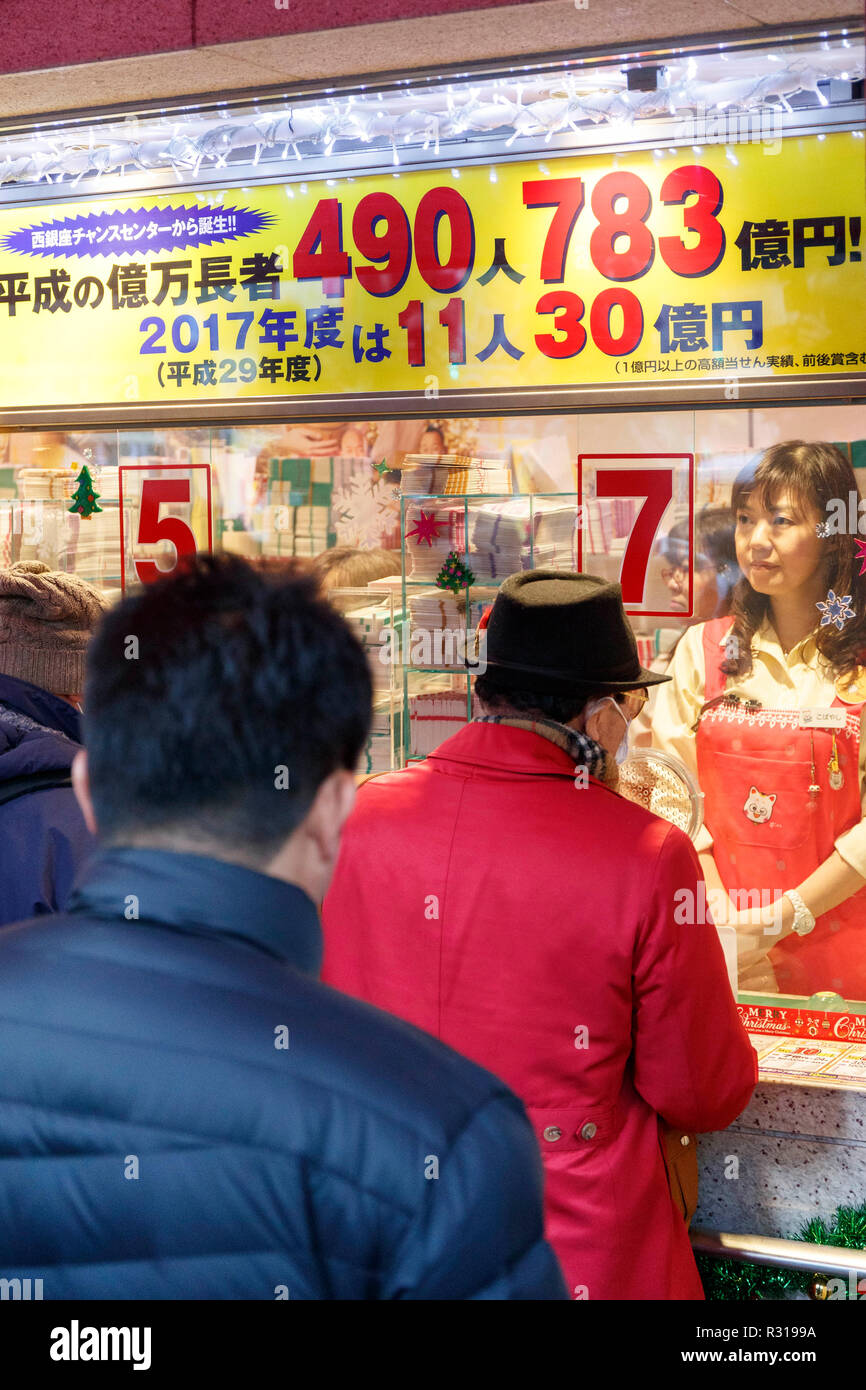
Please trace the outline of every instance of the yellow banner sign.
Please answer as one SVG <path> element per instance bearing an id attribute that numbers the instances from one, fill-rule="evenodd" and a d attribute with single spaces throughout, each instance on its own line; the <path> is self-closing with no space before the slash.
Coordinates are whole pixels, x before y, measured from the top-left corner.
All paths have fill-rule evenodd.
<path id="1" fill-rule="evenodd" d="M 725 148 L 554 158 L 537 162 L 150 197 L 65 202 L 0 212 L 0 408 L 139 402 L 166 404 L 224 399 L 418 391 L 429 398 L 447 390 L 736 379 L 807 373 L 862 373 L 866 364 L 866 278 L 861 260 L 864 207 L 861 140 L 847 132 Z"/>

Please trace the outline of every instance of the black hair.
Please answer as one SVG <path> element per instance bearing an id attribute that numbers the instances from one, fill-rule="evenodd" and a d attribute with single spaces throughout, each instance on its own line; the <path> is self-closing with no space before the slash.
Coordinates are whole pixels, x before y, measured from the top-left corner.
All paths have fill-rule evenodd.
<path id="1" fill-rule="evenodd" d="M 508 711 L 533 717 L 551 719 L 564 725 L 579 715 L 590 701 L 598 696 L 599 692 L 579 693 L 553 693 L 509 688 L 506 684 L 498 681 L 495 673 L 491 668 L 476 678 L 474 688 L 477 698 L 491 714 Z"/>
<path id="2" fill-rule="evenodd" d="M 713 618 L 726 617 L 731 610 L 733 586 L 742 578 L 736 556 L 734 519 L 728 507 L 706 505 L 695 515 L 695 570 L 710 569 L 714 572 L 717 599 Z M 683 567 L 688 565 L 691 548 L 690 522 L 683 520 L 673 525 L 662 543 L 662 553 L 669 563 Z M 667 660 L 671 659 L 687 629 L 683 627 L 667 654 Z"/>
<path id="3" fill-rule="evenodd" d="M 706 505 L 695 516 L 696 560 L 703 555 L 719 573 L 730 567 L 740 578 L 735 545 L 735 523 L 728 506 Z M 688 563 L 690 543 L 690 530 L 688 521 L 680 521 L 673 525 L 662 543 L 662 552 L 668 560 L 674 563 L 678 561 Z"/>
<path id="4" fill-rule="evenodd" d="M 254 864 L 267 863 L 306 815 L 322 781 L 337 769 L 354 770 L 368 732 L 371 715 L 371 679 L 363 649 L 340 615 L 317 591 L 317 577 L 305 574 L 286 577 L 257 572 L 238 556 L 204 554 L 162 580 L 134 591 L 104 616 L 90 644 L 85 692 L 85 733 L 94 810 L 103 837 L 112 843 L 144 843 L 156 833 L 162 843 L 175 831 L 178 840 L 231 848 L 230 857 Z"/>

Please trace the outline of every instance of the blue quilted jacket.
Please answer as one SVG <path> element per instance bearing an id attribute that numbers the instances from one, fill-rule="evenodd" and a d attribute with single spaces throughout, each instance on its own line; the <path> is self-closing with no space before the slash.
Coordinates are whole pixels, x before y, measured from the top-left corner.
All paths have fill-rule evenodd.
<path id="1" fill-rule="evenodd" d="M 96 845 L 85 825 L 71 787 L 52 786 L 50 782 L 68 778 L 71 762 L 81 743 L 78 714 L 69 703 L 27 682 L 0 674 L 0 926 L 28 917 L 53 912 L 64 905 L 77 873 Z M 26 785 L 33 785 L 44 779 L 46 785 L 4 801 L 4 790 Z"/>
<path id="2" fill-rule="evenodd" d="M 42 1279 L 44 1299 L 553 1299 L 566 1297 L 558 1266 L 542 1235 L 540 1163 L 523 1107 L 502 1082 L 428 1036 L 317 982 L 322 942 L 317 911 L 302 890 L 251 870 L 195 855 L 114 848 L 96 856 L 73 892 L 67 913 L 4 928 L 0 938 L 0 1277 Z"/>

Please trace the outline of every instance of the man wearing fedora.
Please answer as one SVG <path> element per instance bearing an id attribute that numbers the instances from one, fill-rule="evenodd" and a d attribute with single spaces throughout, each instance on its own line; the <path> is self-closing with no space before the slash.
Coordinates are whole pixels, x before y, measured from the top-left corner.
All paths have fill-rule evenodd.
<path id="1" fill-rule="evenodd" d="M 642 668 L 617 585 L 586 574 L 540 569 L 510 576 L 499 589 L 486 629 L 486 668 L 475 680 L 479 715 L 423 762 L 370 780 L 359 792 L 324 909 L 326 982 L 409 1020 L 500 1075 L 525 1101 L 545 1163 L 547 1235 L 559 1256 L 572 1297 L 582 1299 L 700 1299 L 703 1293 L 691 1251 L 671 1145 L 689 1157 L 692 1132 L 725 1128 L 747 1104 L 757 1076 L 755 1055 L 736 1012 L 715 928 L 699 911 L 683 926 L 683 889 L 696 904 L 702 871 L 684 833 L 617 794 L 618 766 L 627 749 L 627 728 L 648 695 L 646 688 L 668 678 Z"/>

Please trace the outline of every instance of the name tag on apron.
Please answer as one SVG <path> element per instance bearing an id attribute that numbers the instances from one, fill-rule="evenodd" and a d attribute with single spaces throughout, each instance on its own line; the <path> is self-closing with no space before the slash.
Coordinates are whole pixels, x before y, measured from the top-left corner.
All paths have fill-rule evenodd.
<path id="1" fill-rule="evenodd" d="M 846 727 L 847 715 L 845 709 L 824 708 L 817 707 L 813 708 L 805 708 L 799 711 L 799 728 L 824 728 L 840 730 Z"/>

